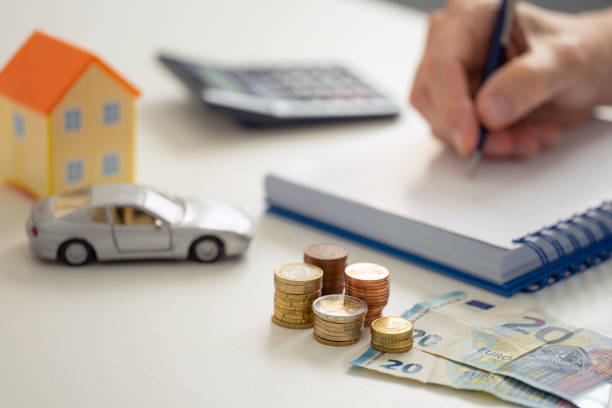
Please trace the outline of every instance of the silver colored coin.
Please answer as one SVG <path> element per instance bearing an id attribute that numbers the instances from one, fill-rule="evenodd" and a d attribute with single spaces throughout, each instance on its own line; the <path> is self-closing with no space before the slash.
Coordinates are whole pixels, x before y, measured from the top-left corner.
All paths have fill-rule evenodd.
<path id="1" fill-rule="evenodd" d="M 313 312 L 322 319 L 332 322 L 336 322 L 343 323 L 356 321 L 364 318 L 367 311 L 367 304 L 358 298 L 340 294 L 333 294 L 320 297 L 313 304 Z"/>

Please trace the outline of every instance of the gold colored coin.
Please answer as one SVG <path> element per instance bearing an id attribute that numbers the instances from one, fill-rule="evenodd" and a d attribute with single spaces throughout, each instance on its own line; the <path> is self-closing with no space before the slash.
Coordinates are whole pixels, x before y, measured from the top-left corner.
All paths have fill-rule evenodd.
<path id="1" fill-rule="evenodd" d="M 307 309 L 312 309 L 312 302 L 289 302 L 282 300 L 278 299 L 275 295 L 274 300 L 274 304 L 278 304 L 279 306 L 290 307 L 299 307 Z"/>
<path id="2" fill-rule="evenodd" d="M 409 344 L 413 342 L 413 341 L 412 337 L 408 338 L 404 338 L 398 339 L 394 338 L 392 339 L 376 337 L 377 336 L 371 336 L 371 340 L 373 344 L 374 343 L 381 345 L 392 344 Z"/>
<path id="3" fill-rule="evenodd" d="M 397 348 L 387 348 L 372 344 L 372 347 L 381 352 L 388 353 L 403 353 L 408 351 L 413 347 Z"/>
<path id="4" fill-rule="evenodd" d="M 282 316 L 290 318 L 309 318 L 314 319 L 314 315 L 312 312 L 308 311 L 294 311 L 281 309 L 277 308 L 274 308 L 275 314 L 278 316 Z"/>
<path id="5" fill-rule="evenodd" d="M 318 293 L 321 289 L 321 284 L 315 285 L 308 285 L 304 286 L 300 285 L 288 285 L 281 282 L 275 281 L 274 283 L 276 291 L 281 292 L 286 294 L 299 295 L 308 295 Z"/>
<path id="6" fill-rule="evenodd" d="M 399 348 L 410 347 L 414 344 L 411 338 L 410 340 L 406 340 L 394 342 L 383 342 L 379 341 L 371 340 L 371 343 L 385 348 Z"/>
<path id="7" fill-rule="evenodd" d="M 290 319 L 274 315 L 275 318 L 279 321 L 289 324 L 298 324 L 300 325 L 307 324 L 311 327 L 313 327 L 313 321 L 308 319 Z"/>
<path id="8" fill-rule="evenodd" d="M 314 325 L 311 323 L 306 323 L 298 324 L 285 322 L 276 318 L 276 317 L 272 316 L 272 322 L 282 327 L 292 329 L 305 329 L 310 328 Z"/>
<path id="9" fill-rule="evenodd" d="M 290 285 L 303 285 L 314 284 L 320 281 L 323 275 L 323 271 L 320 267 L 303 263 L 290 263 L 276 268 L 274 272 L 275 278 L 277 281 Z"/>
<path id="10" fill-rule="evenodd" d="M 292 310 L 280 308 L 276 306 L 275 305 L 274 309 L 279 315 L 294 316 L 308 316 L 314 318 L 314 314 L 313 313 L 310 309 Z"/>
<path id="11" fill-rule="evenodd" d="M 314 328 L 315 333 L 320 337 L 332 340 L 348 340 L 356 338 L 361 336 L 363 330 L 356 330 L 348 332 L 334 332 L 328 331 L 322 328 L 315 323 Z"/>
<path id="12" fill-rule="evenodd" d="M 325 333 L 315 329 L 314 334 L 318 337 L 325 340 L 332 341 L 352 341 L 360 338 L 360 333 L 355 334 L 351 335 L 336 335 Z"/>
<path id="13" fill-rule="evenodd" d="M 346 346 L 354 344 L 358 342 L 359 342 L 359 338 L 348 341 L 330 341 L 319 337 L 314 334 L 313 335 L 314 339 L 318 342 L 325 345 L 334 346 Z"/>
<path id="14" fill-rule="evenodd" d="M 413 324 L 407 319 L 402 317 L 394 316 L 385 316 L 377 319 L 373 322 L 371 328 L 372 332 L 376 332 L 382 335 L 390 335 L 407 334 L 413 331 Z"/>
<path id="15" fill-rule="evenodd" d="M 328 323 L 323 321 L 317 316 L 315 314 L 315 325 L 323 329 L 333 333 L 342 333 L 360 331 L 363 329 L 363 322 L 359 321 L 355 323 L 341 324 Z"/>

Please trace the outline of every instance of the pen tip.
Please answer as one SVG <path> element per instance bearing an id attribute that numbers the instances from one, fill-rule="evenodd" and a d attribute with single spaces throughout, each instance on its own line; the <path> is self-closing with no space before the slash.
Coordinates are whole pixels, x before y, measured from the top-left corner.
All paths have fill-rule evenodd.
<path id="1" fill-rule="evenodd" d="M 470 160 L 468 163 L 468 173 L 469 177 L 475 177 L 477 170 L 481 157 L 481 151 L 475 151 Z"/>

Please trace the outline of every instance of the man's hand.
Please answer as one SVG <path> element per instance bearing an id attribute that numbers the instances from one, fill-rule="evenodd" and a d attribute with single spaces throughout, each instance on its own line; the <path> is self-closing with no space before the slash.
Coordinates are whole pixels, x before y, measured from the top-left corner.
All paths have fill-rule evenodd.
<path id="1" fill-rule="evenodd" d="M 552 12 L 522 2 L 517 4 L 511 43 L 508 52 L 511 59 L 481 86 L 481 79 L 494 21 L 501 2 L 493 0 L 449 0 L 445 9 L 432 13 L 425 51 L 414 81 L 410 101 L 429 123 L 435 136 L 452 145 L 461 156 L 469 156 L 476 148 L 480 122 L 490 131 L 484 149 L 485 155 L 497 157 L 530 157 L 558 142 L 561 127 L 584 120 L 590 115 L 595 105 L 612 102 L 612 13 L 608 11 L 586 13 L 574 15 Z"/>

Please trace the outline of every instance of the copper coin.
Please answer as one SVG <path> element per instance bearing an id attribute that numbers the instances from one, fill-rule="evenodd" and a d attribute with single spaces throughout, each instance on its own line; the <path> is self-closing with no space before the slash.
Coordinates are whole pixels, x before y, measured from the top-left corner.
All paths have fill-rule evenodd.
<path id="1" fill-rule="evenodd" d="M 387 279 L 390 275 L 389 270 L 383 266 L 377 264 L 371 263 L 353 263 L 355 264 L 348 265 L 345 270 L 345 273 L 348 279 L 352 279 L 364 281 L 377 281 L 383 279 Z"/>
<path id="2" fill-rule="evenodd" d="M 348 257 L 348 251 L 344 248 L 338 245 L 325 243 L 318 243 L 307 246 L 304 250 L 304 255 L 310 258 L 321 261 L 333 261 L 340 260 L 344 259 Z"/>

